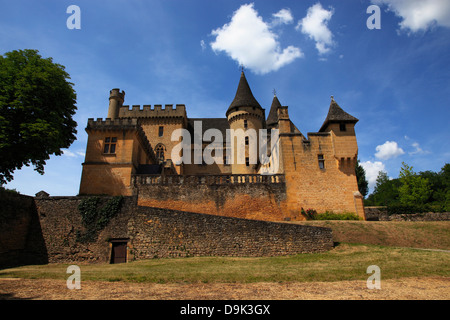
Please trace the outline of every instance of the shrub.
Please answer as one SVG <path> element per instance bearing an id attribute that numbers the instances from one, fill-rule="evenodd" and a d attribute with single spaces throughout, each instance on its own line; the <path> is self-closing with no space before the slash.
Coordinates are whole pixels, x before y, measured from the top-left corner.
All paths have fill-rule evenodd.
<path id="1" fill-rule="evenodd" d="M 301 214 L 308 220 L 362 220 L 359 216 L 352 212 L 336 213 L 329 211 L 325 211 L 327 212 L 318 214 L 316 210 L 312 209 L 304 210 L 302 207 L 301 212 Z"/>
<path id="2" fill-rule="evenodd" d="M 308 220 L 316 220 L 317 212 L 316 210 L 312 209 L 308 209 L 305 211 L 302 207 L 301 209 L 301 214 Z"/>
<path id="3" fill-rule="evenodd" d="M 316 220 L 362 220 L 359 216 L 352 212 L 336 213 L 328 211 L 324 213 L 319 214 L 316 216 Z"/>
<path id="4" fill-rule="evenodd" d="M 444 212 L 448 211 L 445 205 L 439 204 L 426 204 L 422 205 L 393 205 L 387 206 L 387 213 L 388 215 L 399 214 L 412 214 L 430 212 Z"/>

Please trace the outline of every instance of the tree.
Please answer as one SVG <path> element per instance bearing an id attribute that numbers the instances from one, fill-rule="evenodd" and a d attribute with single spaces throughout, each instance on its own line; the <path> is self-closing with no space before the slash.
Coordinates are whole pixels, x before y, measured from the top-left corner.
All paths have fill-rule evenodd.
<path id="1" fill-rule="evenodd" d="M 53 63 L 52 58 L 42 58 L 37 50 L 16 50 L 0 55 L 0 185 L 13 180 L 13 171 L 32 164 L 40 174 L 44 174 L 44 166 L 51 155 L 62 155 L 62 148 L 68 148 L 76 138 L 76 123 L 72 118 L 76 110 L 76 94 L 73 88 L 73 84 L 67 81 L 70 78 L 63 65 Z"/>
<path id="2" fill-rule="evenodd" d="M 367 195 L 369 190 L 368 184 L 368 181 L 367 181 L 364 168 L 361 166 L 359 160 L 357 160 L 355 170 L 357 180 L 358 188 L 359 191 L 362 195 L 364 199 Z"/>
<path id="3" fill-rule="evenodd" d="M 399 183 L 398 179 L 390 179 L 385 171 L 380 171 L 377 176 L 376 183 L 373 194 L 370 197 L 374 205 L 390 205 L 394 204 L 398 202 L 398 191 Z"/>
<path id="4" fill-rule="evenodd" d="M 409 205 L 420 205 L 425 203 L 429 198 L 431 194 L 431 190 L 430 185 L 428 179 L 422 177 L 414 173 L 412 166 L 408 166 L 405 162 L 402 162 L 402 167 L 400 171 L 399 178 L 402 184 L 399 189 L 400 201 L 402 204 Z"/>

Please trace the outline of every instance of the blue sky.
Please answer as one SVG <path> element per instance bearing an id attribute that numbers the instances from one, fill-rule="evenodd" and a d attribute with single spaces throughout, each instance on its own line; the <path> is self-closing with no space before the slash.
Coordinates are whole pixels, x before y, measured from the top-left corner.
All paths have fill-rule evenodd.
<path id="1" fill-rule="evenodd" d="M 318 131 L 326 116 L 332 95 L 342 108 L 360 120 L 356 126 L 360 158 L 372 186 L 379 170 L 385 170 L 392 179 L 397 177 L 403 161 L 413 166 L 415 171 L 439 170 L 450 161 L 449 107 L 450 95 L 450 1 L 444 0 L 254 1 L 198 1 L 176 0 L 152 1 L 119 0 L 99 1 L 3 1 L 0 23 L 0 54 L 17 49 L 37 49 L 43 57 L 53 57 L 54 61 L 65 66 L 77 93 L 77 111 L 75 118 L 78 124 L 77 141 L 61 156 L 52 156 L 45 167 L 45 173 L 42 177 L 29 166 L 15 172 L 13 180 L 5 186 L 30 196 L 43 189 L 52 195 L 77 195 L 87 138 L 84 130 L 88 118 L 105 118 L 107 114 L 109 90 L 118 87 L 126 92 L 125 101 L 126 105 L 185 104 L 189 117 L 223 117 L 234 96 L 240 75 L 240 63 L 245 66 L 247 79 L 256 98 L 268 113 L 275 89 L 281 104 L 289 106 L 290 117 L 303 134 Z M 77 5 L 81 11 L 80 29 L 69 29 L 66 22 L 72 15 L 66 11 L 70 5 Z M 373 12 L 366 13 L 370 4 L 380 7 L 380 29 L 369 29 L 366 22 Z"/>

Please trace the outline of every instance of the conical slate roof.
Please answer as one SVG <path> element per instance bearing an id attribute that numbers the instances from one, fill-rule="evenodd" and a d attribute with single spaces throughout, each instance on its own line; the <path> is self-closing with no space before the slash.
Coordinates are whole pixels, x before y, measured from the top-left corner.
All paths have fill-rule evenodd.
<path id="1" fill-rule="evenodd" d="M 356 118 L 344 111 L 337 103 L 332 96 L 330 106 L 327 117 L 326 118 L 319 132 L 322 132 L 329 123 L 344 122 L 351 123 L 355 123 L 359 121 L 360 120 Z"/>
<path id="2" fill-rule="evenodd" d="M 277 123 L 278 121 L 277 109 L 282 106 L 276 95 L 275 94 L 272 103 L 266 123 L 268 125 L 273 125 Z"/>
<path id="3" fill-rule="evenodd" d="M 226 113 L 228 116 L 228 113 L 232 111 L 232 109 L 239 107 L 245 106 L 256 107 L 262 109 L 260 105 L 253 95 L 245 76 L 244 71 L 243 72 L 242 70 L 240 79 L 234 100 L 233 100 Z"/>

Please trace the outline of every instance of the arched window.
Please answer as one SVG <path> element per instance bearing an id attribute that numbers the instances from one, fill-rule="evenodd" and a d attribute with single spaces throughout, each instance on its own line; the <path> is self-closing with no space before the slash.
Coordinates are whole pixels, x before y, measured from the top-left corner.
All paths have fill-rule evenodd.
<path id="1" fill-rule="evenodd" d="M 166 149 L 164 145 L 162 144 L 157 144 L 155 148 L 155 152 L 157 160 L 163 161 L 165 160 L 165 156 L 164 154 Z"/>

